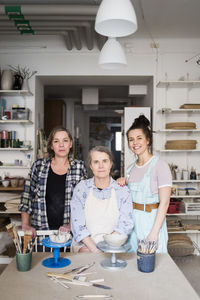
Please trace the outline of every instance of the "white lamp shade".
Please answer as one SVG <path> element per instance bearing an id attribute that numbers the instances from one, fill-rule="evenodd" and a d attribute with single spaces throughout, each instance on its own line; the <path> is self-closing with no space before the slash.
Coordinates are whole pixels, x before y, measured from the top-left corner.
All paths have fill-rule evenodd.
<path id="1" fill-rule="evenodd" d="M 126 57 L 123 49 L 119 42 L 114 38 L 108 38 L 108 39 L 104 45 L 100 53 L 99 60 L 99 65 L 104 69 L 114 70 L 127 65 Z"/>
<path id="2" fill-rule="evenodd" d="M 95 24 L 95 31 L 104 36 L 113 37 L 121 37 L 130 35 L 134 33 L 137 29 L 137 20 L 133 5 L 130 0 L 103 0 L 100 5 L 97 14 Z"/>

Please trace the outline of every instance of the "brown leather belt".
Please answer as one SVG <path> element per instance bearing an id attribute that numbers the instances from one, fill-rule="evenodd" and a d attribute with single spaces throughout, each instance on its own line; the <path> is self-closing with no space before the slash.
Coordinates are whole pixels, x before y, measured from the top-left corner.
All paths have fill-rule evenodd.
<path id="1" fill-rule="evenodd" d="M 151 212 L 153 208 L 154 209 L 158 208 L 159 204 L 159 203 L 150 204 L 146 204 L 145 206 L 145 204 L 141 204 L 133 202 L 133 208 L 139 210 L 147 212 Z"/>

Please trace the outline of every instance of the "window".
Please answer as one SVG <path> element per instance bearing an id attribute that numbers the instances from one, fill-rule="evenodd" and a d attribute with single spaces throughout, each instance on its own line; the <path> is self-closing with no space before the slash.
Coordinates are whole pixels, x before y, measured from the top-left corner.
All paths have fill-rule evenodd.
<path id="1" fill-rule="evenodd" d="M 115 132 L 115 150 L 117 151 L 121 151 L 121 143 L 122 133 L 120 132 Z"/>

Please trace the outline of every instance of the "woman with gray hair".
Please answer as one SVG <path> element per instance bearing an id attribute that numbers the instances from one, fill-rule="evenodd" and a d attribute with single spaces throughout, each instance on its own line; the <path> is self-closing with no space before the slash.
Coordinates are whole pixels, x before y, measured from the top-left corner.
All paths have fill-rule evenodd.
<path id="1" fill-rule="evenodd" d="M 75 252 L 99 252 L 99 251 L 96 245 L 98 242 L 102 241 L 105 234 L 116 233 L 128 235 L 131 231 L 133 227 L 133 221 L 131 197 L 130 193 L 127 187 L 120 187 L 110 175 L 111 170 L 113 163 L 112 154 L 105 146 L 98 146 L 90 150 L 89 155 L 89 166 L 93 173 L 93 178 L 87 180 L 83 180 L 75 187 L 71 203 L 71 230 L 73 234 L 72 250 Z"/>

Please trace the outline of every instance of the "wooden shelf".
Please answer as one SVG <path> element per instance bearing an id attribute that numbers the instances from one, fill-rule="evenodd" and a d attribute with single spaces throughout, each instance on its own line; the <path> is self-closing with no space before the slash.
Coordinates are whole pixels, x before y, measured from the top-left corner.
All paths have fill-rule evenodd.
<path id="1" fill-rule="evenodd" d="M 15 187 L 9 187 L 11 186 L 7 187 L 4 187 L 0 186 L 0 191 L 23 191 L 24 187 L 17 187 L 13 188 Z"/>

